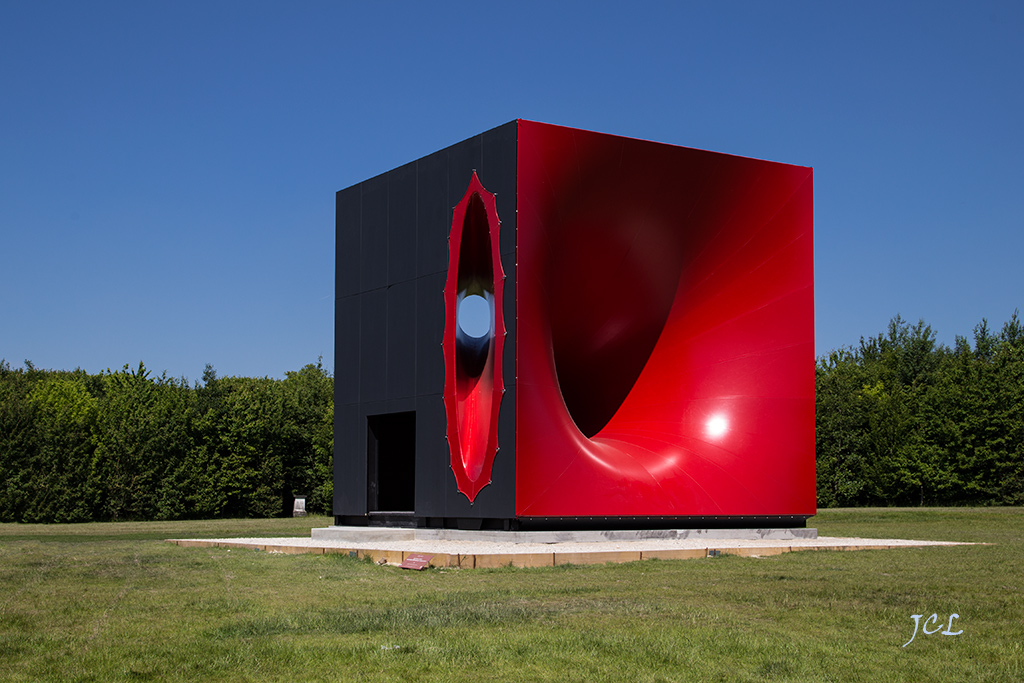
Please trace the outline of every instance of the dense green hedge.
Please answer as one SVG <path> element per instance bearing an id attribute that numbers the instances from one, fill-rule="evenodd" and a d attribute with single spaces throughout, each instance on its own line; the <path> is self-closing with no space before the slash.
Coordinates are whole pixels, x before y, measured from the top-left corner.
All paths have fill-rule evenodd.
<path id="1" fill-rule="evenodd" d="M 329 513 L 332 495 L 333 380 L 318 363 L 286 374 L 286 379 L 219 377 L 208 365 L 201 385 L 150 374 L 141 363 L 137 369 L 91 375 L 81 371 L 44 371 L 27 362 L 24 369 L 14 369 L 0 360 L 0 521 L 59 522 L 235 517 L 266 517 L 289 513 L 293 494 L 306 494 L 308 511 Z"/>
<path id="2" fill-rule="evenodd" d="M 306 494 L 308 511 L 329 513 L 332 498 L 333 380 L 318 363 L 286 374 L 286 379 L 220 377 L 208 366 L 201 385 L 150 374 L 145 367 L 98 374 L 40 370 L 29 363 L 17 370 L 0 360 L 0 521 L 49 522 L 275 516 L 289 513 L 292 494 Z M 821 507 L 873 505 L 1024 505 L 1024 331 L 1016 313 L 997 335 L 983 322 L 975 328 L 973 344 L 959 337 L 952 348 L 936 343 L 934 331 L 922 321 L 912 326 L 897 316 L 886 332 L 817 360 L 816 397 L 818 502 Z"/>
<path id="3" fill-rule="evenodd" d="M 934 331 L 922 321 L 912 326 L 898 316 L 890 322 L 887 333 L 861 340 L 859 346 L 836 351 L 817 361 L 816 374 L 818 498 L 820 506 L 903 505 L 1024 505 L 1024 331 L 1016 313 L 996 335 L 984 321 L 975 328 L 973 344 L 959 336 L 952 348 L 936 344 Z"/>

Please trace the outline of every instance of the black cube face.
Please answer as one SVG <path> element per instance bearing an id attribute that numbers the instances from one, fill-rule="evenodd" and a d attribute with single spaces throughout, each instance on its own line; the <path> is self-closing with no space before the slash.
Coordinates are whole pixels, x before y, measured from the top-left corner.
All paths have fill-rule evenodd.
<path id="1" fill-rule="evenodd" d="M 335 407 L 334 514 L 339 523 L 358 524 L 395 523 L 396 518 L 417 525 L 477 525 L 515 517 L 515 401 L 502 403 L 501 451 L 494 461 L 493 483 L 483 489 L 472 503 L 458 491 L 452 473 L 445 429 L 443 336 L 445 329 L 444 279 L 449 265 L 448 237 L 452 226 L 453 207 L 459 202 L 474 172 L 496 198 L 502 233 L 501 248 L 510 303 L 503 316 L 510 335 L 514 335 L 516 164 L 517 124 L 513 121 L 337 193 L 336 354 Z M 514 344 L 507 344 L 502 375 L 506 391 L 515 392 Z"/>

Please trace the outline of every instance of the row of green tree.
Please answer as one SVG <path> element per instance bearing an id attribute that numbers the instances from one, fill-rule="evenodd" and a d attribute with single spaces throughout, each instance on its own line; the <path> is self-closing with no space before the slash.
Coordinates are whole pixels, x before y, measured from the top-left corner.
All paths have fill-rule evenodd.
<path id="1" fill-rule="evenodd" d="M 59 522 L 273 516 L 291 512 L 292 495 L 305 494 L 310 512 L 329 512 L 332 499 L 333 379 L 318 363 L 287 374 L 285 379 L 221 377 L 208 365 L 201 384 L 151 374 L 141 362 L 136 369 L 90 375 L 83 371 L 52 371 L 36 369 L 29 361 L 19 370 L 0 360 L 0 521 Z"/>
<path id="2" fill-rule="evenodd" d="M 908 505 L 1024 505 L 1024 331 L 1016 313 L 996 334 L 984 320 L 974 329 L 973 342 L 959 336 L 952 347 L 936 343 L 934 331 L 922 321 L 912 325 L 897 316 L 890 322 L 887 332 L 819 359 L 816 368 L 816 404 L 818 496 L 819 506 Z"/>
<path id="3" fill-rule="evenodd" d="M 293 494 L 305 494 L 310 512 L 330 512 L 332 495 L 333 379 L 318 363 L 287 374 L 285 379 L 220 377 L 208 365 L 200 384 L 152 374 L 144 367 L 90 375 L 83 371 L 41 371 L 28 362 L 17 370 L 0 360 L 0 521 L 46 522 L 271 516 L 289 513 Z M 817 359 L 816 400 L 818 502 L 820 506 L 1024 504 L 1024 330 L 1016 314 L 995 334 L 984 321 L 975 328 L 973 343 L 959 336 L 952 347 L 937 344 L 934 331 L 922 321 L 912 325 L 897 316 L 884 333 Z"/>

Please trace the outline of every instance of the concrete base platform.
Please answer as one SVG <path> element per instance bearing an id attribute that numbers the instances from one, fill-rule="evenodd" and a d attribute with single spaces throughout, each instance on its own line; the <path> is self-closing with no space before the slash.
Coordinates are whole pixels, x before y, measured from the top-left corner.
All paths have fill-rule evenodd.
<path id="1" fill-rule="evenodd" d="M 831 538 L 818 537 L 815 529 L 745 530 L 746 537 L 724 537 L 731 530 L 682 530 L 554 532 L 517 532 L 378 528 L 369 527 L 331 527 L 313 530 L 310 538 L 168 539 L 181 547 L 208 547 L 255 550 L 276 553 L 346 554 L 352 557 L 367 558 L 381 564 L 399 564 L 414 554 L 430 556 L 429 565 L 437 567 L 482 568 L 506 566 L 529 567 L 630 562 L 646 559 L 689 559 L 731 555 L 762 557 L 804 550 L 871 550 L 948 545 L 967 545 L 962 543 L 892 539 Z M 559 538 L 566 534 L 575 538 Z"/>
<path id="2" fill-rule="evenodd" d="M 310 530 L 312 538 L 317 540 L 364 541 L 374 542 L 383 541 L 440 540 L 478 542 L 517 543 L 541 543 L 545 544 L 577 542 L 588 543 L 659 540 L 707 539 L 774 540 L 817 539 L 817 530 L 812 528 L 736 529 L 660 529 L 638 530 L 580 530 L 534 531 L 466 530 L 433 528 L 408 528 L 353 526 L 332 526 Z"/>

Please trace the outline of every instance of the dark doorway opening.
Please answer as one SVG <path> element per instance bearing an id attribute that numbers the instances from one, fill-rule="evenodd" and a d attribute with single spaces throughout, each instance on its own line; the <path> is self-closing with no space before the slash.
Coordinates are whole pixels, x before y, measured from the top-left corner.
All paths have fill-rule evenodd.
<path id="1" fill-rule="evenodd" d="M 368 437 L 367 441 L 368 447 L 368 512 L 414 512 L 415 503 L 415 412 L 367 416 Z"/>

